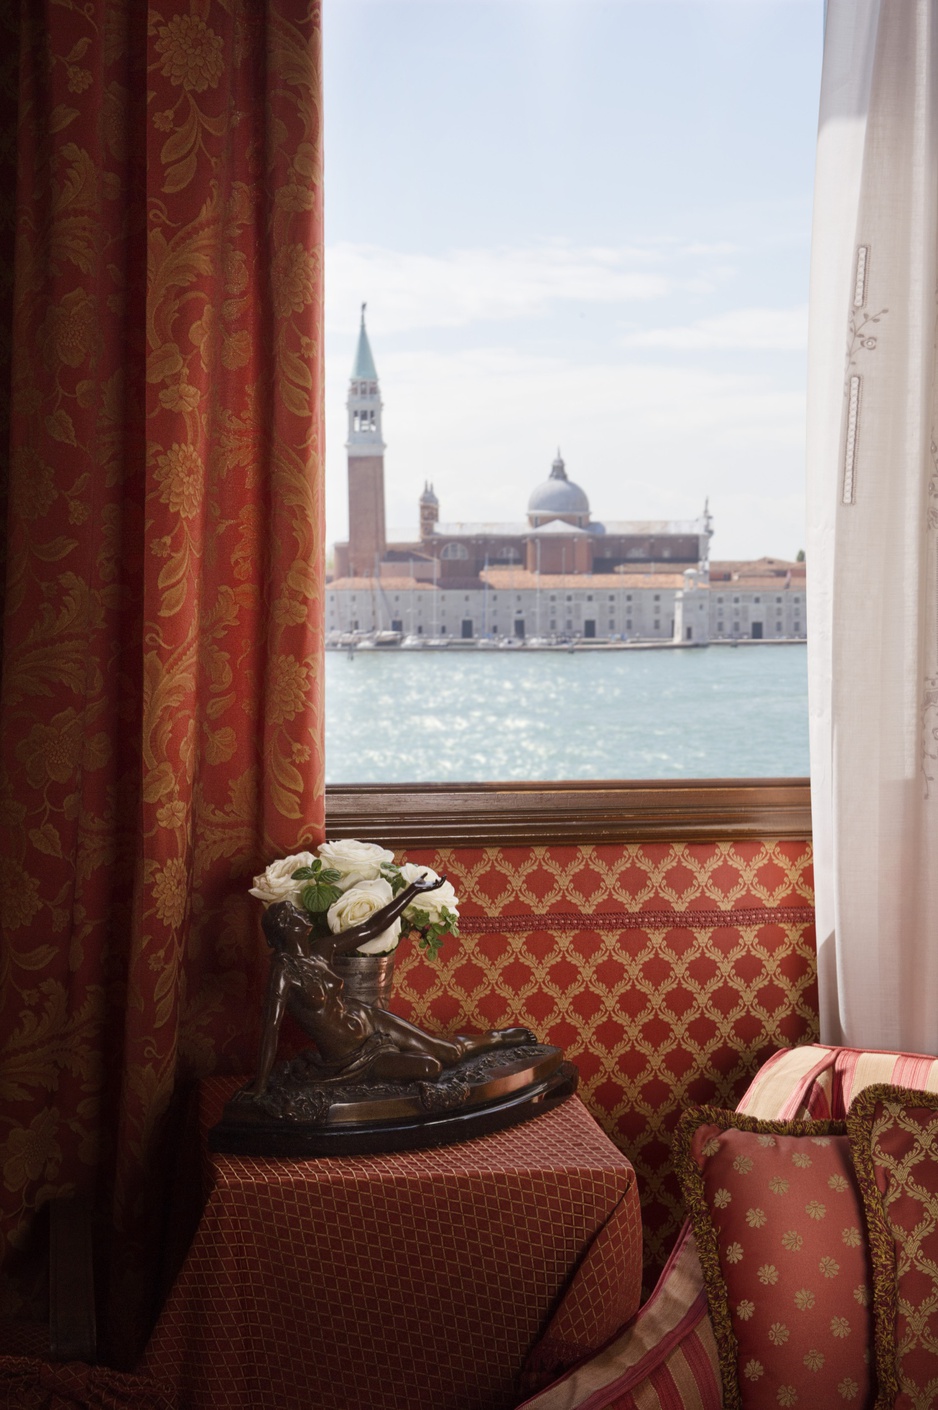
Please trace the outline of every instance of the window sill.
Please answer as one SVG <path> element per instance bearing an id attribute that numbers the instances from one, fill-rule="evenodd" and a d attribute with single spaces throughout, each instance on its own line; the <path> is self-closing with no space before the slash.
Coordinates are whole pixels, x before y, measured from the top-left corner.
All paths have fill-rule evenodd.
<path id="1" fill-rule="evenodd" d="M 328 837 L 352 836 L 394 848 L 573 844 L 654 841 L 723 841 L 781 837 L 811 838 L 810 783 L 804 778 L 727 780 L 525 783 L 334 785 L 326 789 L 326 816 Z"/>

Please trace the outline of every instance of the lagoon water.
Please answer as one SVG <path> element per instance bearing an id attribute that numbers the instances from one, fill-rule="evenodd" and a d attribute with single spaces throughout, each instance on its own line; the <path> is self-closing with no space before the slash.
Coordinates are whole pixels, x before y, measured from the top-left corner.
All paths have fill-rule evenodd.
<path id="1" fill-rule="evenodd" d="M 666 650 L 504 651 L 397 651 L 326 652 L 326 774 L 328 783 L 435 782 L 805 776 L 808 772 L 806 647 L 800 643 Z"/>

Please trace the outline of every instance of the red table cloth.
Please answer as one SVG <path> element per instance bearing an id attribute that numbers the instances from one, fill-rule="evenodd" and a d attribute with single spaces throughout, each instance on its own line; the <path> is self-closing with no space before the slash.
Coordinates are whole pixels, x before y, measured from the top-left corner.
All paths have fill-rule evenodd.
<path id="1" fill-rule="evenodd" d="M 574 1097 L 562 1106 L 514 1129 L 445 1148 L 404 1154 L 310 1160 L 254 1159 L 207 1153 L 210 1192 L 198 1229 L 145 1354 L 144 1369 L 177 1387 L 184 1410 L 509 1410 L 528 1389 L 604 1343 L 638 1308 L 641 1279 L 641 1215 L 633 1168 Z M 199 1088 L 203 1137 L 237 1082 L 210 1078 Z"/>

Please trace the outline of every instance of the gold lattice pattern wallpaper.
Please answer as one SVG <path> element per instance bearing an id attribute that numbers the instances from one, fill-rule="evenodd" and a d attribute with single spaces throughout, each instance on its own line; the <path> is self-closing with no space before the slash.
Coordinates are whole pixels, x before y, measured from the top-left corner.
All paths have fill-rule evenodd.
<path id="1" fill-rule="evenodd" d="M 405 858 L 448 874 L 461 901 L 461 941 L 448 941 L 435 966 L 406 942 L 396 956 L 395 1008 L 399 1013 L 435 1031 L 527 1024 L 579 1065 L 582 1099 L 637 1170 L 643 1204 L 646 1282 L 653 1283 L 684 1217 L 681 1199 L 670 1165 L 670 1138 L 679 1113 L 692 1102 L 734 1107 L 758 1066 L 774 1049 L 816 1040 L 818 1025 L 811 850 L 807 841 L 773 841 L 415 850 Z"/>

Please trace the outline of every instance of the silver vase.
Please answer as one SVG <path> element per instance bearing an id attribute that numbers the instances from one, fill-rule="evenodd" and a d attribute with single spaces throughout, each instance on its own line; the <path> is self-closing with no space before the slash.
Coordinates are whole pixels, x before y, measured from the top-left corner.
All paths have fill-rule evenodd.
<path id="1" fill-rule="evenodd" d="M 394 951 L 388 954 L 335 956 L 331 962 L 331 967 L 343 979 L 345 997 L 385 1009 L 389 1008 L 393 983 Z"/>

